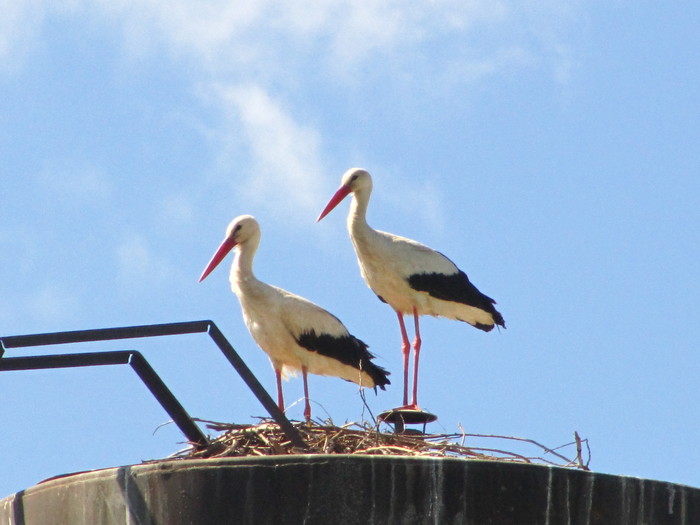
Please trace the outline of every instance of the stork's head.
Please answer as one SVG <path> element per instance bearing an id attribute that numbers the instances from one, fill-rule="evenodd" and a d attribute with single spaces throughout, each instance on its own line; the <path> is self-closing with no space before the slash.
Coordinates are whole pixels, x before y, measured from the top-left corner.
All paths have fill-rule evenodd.
<path id="1" fill-rule="evenodd" d="M 331 211 L 349 194 L 364 191 L 371 191 L 372 187 L 372 180 L 370 175 L 366 170 L 359 168 L 351 168 L 342 176 L 340 188 L 335 193 L 317 219 L 317 222 L 324 218 Z"/>
<path id="2" fill-rule="evenodd" d="M 203 281 L 218 265 L 234 247 L 245 243 L 255 237 L 259 238 L 260 234 L 260 228 L 256 219 L 250 215 L 243 215 L 236 218 L 228 225 L 225 238 L 217 250 L 200 277 L 199 282 Z"/>

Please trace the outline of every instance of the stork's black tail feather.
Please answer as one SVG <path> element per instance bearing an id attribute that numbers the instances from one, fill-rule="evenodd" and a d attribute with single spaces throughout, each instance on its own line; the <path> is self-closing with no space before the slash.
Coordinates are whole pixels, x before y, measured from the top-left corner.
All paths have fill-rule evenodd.
<path id="1" fill-rule="evenodd" d="M 391 384 L 388 378 L 389 372 L 383 368 L 371 362 L 370 359 L 374 359 L 374 355 L 367 351 L 368 357 L 360 360 L 360 369 L 368 374 L 373 380 L 375 384 L 375 391 L 377 386 L 383 390 L 386 390 L 385 385 Z"/>
<path id="2" fill-rule="evenodd" d="M 351 366 L 364 372 L 372 378 L 375 387 L 378 386 L 384 390 L 386 385 L 391 383 L 388 378 L 389 372 L 371 361 L 375 356 L 368 351 L 368 345 L 359 339 L 350 334 L 338 337 L 327 334 L 318 334 L 313 330 L 302 333 L 297 339 L 297 343 L 308 350 L 336 360 L 346 365 Z"/>

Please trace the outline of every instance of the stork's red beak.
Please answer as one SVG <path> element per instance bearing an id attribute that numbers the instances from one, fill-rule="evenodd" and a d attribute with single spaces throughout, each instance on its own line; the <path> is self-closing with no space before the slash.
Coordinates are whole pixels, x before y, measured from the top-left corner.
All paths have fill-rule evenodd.
<path id="1" fill-rule="evenodd" d="M 352 192 L 351 188 L 347 185 L 343 185 L 337 190 L 317 219 L 317 222 L 324 218 L 331 211 L 348 195 Z"/>
<path id="2" fill-rule="evenodd" d="M 226 256 L 236 245 L 237 243 L 234 239 L 230 238 L 226 238 L 221 244 L 200 277 L 199 282 L 203 281 L 218 265 Z"/>

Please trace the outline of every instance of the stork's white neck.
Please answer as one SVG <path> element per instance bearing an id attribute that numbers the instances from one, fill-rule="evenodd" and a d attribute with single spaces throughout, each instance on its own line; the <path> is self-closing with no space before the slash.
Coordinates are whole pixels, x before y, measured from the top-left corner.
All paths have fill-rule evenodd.
<path id="1" fill-rule="evenodd" d="M 351 236 L 357 234 L 370 228 L 367 222 L 366 217 L 367 209 L 371 194 L 371 189 L 363 189 L 354 191 L 347 220 L 347 226 Z"/>
<path id="2" fill-rule="evenodd" d="M 242 283 L 256 280 L 253 270 L 253 260 L 259 244 L 259 236 L 250 238 L 236 247 L 236 254 L 231 269 L 229 279 L 233 289 L 236 294 L 240 284 Z"/>

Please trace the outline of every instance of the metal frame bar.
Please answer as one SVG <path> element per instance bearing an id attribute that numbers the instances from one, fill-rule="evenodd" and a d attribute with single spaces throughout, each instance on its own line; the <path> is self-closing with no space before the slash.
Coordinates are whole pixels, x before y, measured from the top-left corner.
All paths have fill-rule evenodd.
<path id="1" fill-rule="evenodd" d="M 0 359 L 6 349 L 39 346 L 138 338 L 199 333 L 207 333 L 270 415 L 280 427 L 292 444 L 301 449 L 307 448 L 301 436 L 274 401 L 213 321 L 209 320 L 195 321 L 84 330 L 0 337 Z"/>
<path id="2" fill-rule="evenodd" d="M 48 369 L 85 367 L 129 364 L 160 404 L 187 438 L 191 442 L 198 448 L 203 448 L 207 446 L 208 440 L 183 407 L 140 352 L 133 350 L 113 351 L 21 357 L 12 357 L 0 359 L 0 371 L 14 371 Z"/>

